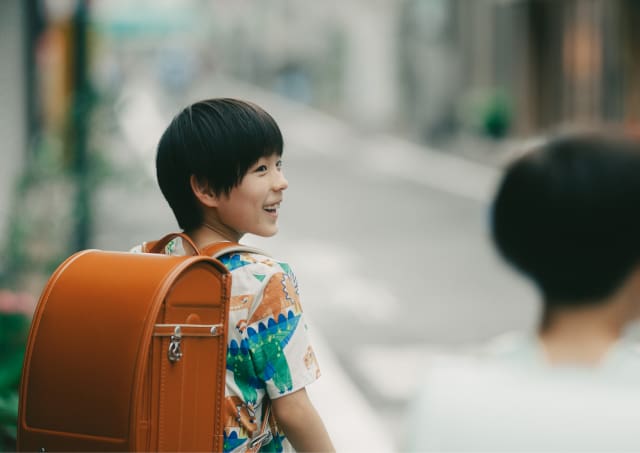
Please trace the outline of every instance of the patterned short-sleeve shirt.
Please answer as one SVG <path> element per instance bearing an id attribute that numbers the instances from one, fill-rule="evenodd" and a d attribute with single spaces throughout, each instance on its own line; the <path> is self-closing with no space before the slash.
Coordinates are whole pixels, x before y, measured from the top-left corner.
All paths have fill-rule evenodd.
<path id="1" fill-rule="evenodd" d="M 258 434 L 262 425 L 266 398 L 275 399 L 301 389 L 317 379 L 320 373 L 314 352 L 309 341 L 301 305 L 296 277 L 288 265 L 263 255 L 242 252 L 223 256 L 220 260 L 232 274 L 231 300 L 227 344 L 227 353 L 224 452 L 244 451 L 253 434 Z M 272 419 L 271 421 L 272 440 L 261 447 L 260 451 L 269 452 L 293 451 L 291 445 Z M 184 255 L 180 239 L 176 238 L 167 245 L 165 252 L 171 255 Z M 141 251 L 139 246 L 132 251 Z"/>

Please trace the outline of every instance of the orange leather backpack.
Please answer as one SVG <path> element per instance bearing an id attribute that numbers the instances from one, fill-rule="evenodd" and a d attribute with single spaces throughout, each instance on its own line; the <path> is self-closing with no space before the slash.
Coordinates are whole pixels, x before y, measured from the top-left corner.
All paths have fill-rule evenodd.
<path id="1" fill-rule="evenodd" d="M 223 409 L 226 369 L 226 336 L 231 284 L 231 275 L 222 263 L 213 258 L 234 251 L 258 251 L 231 243 L 214 244 L 200 251 L 186 235 L 174 233 L 152 243 L 145 244 L 147 253 L 130 253 L 89 250 L 74 254 L 59 266 L 45 287 L 34 315 L 26 351 L 21 387 L 18 428 L 18 451 L 223 451 Z M 167 243 L 179 235 L 199 253 L 193 256 L 168 256 L 162 254 Z"/>

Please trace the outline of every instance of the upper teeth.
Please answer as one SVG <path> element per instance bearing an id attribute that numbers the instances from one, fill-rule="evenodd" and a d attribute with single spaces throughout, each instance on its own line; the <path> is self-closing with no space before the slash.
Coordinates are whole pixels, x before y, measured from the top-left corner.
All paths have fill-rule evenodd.
<path id="1" fill-rule="evenodd" d="M 265 209 L 270 209 L 268 210 L 275 209 L 279 208 L 279 203 L 276 204 L 267 206 L 265 206 Z"/>

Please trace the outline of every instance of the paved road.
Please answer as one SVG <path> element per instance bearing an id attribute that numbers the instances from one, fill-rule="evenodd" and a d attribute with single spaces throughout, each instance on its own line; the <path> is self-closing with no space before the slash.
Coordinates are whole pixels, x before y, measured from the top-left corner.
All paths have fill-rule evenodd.
<path id="1" fill-rule="evenodd" d="M 218 79 L 194 88 L 189 99 L 218 96 L 237 96 L 256 101 L 270 111 L 281 125 L 285 138 L 285 169 L 290 185 L 282 207 L 280 235 L 269 239 L 250 237 L 246 241 L 265 248 L 291 263 L 298 276 L 304 304 L 312 326 L 318 334 L 332 378 L 330 387 L 318 400 L 321 411 L 330 411 L 330 430 L 348 450 L 383 451 L 402 449 L 406 408 L 417 380 L 418 359 L 431 351 L 476 342 L 509 329 L 532 326 L 536 315 L 535 296 L 524 282 L 503 266 L 492 250 L 487 235 L 487 203 L 499 174 L 495 169 L 429 150 L 389 137 L 358 131 L 322 114 L 287 102 L 253 88 Z M 142 85 L 133 87 L 121 115 L 138 121 L 125 136 L 111 138 L 111 149 L 132 149 L 137 152 L 112 157 L 117 169 L 129 168 L 122 177 L 109 182 L 99 194 L 100 216 L 95 246 L 118 249 L 176 228 L 153 182 L 153 145 L 172 112 L 154 104 L 154 95 Z M 381 423 L 393 429 L 380 430 Z M 343 396 L 349 401 L 335 401 Z"/>

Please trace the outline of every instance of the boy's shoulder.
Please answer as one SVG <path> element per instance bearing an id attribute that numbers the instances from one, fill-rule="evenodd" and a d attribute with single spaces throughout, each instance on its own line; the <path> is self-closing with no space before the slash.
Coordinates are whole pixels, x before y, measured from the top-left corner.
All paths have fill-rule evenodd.
<path id="1" fill-rule="evenodd" d="M 288 264 L 263 254 L 242 251 L 231 253 L 218 258 L 221 263 L 230 271 L 232 278 L 232 296 L 249 296 L 256 297 L 259 293 L 263 298 L 270 294 L 273 301 L 280 301 L 282 295 L 292 302 L 296 303 L 299 291 L 296 277 Z"/>
<path id="2" fill-rule="evenodd" d="M 259 253 L 257 252 L 240 251 L 238 252 L 233 252 L 218 258 L 230 272 L 235 273 L 239 271 L 245 271 L 257 275 L 261 275 L 265 277 L 269 277 L 275 274 L 281 273 L 293 275 L 293 273 L 289 264 L 266 254 L 266 252 Z"/>
<path id="3" fill-rule="evenodd" d="M 237 273 L 247 272 L 256 275 L 263 276 L 267 278 L 279 273 L 283 273 L 293 277 L 293 272 L 289 264 L 271 256 L 266 252 L 257 249 L 254 251 L 237 251 L 226 254 L 218 258 L 230 272 Z M 164 253 L 167 255 L 180 256 L 185 254 L 181 239 L 176 237 L 166 245 Z M 135 253 L 142 253 L 142 245 L 137 245 L 128 251 Z"/>

